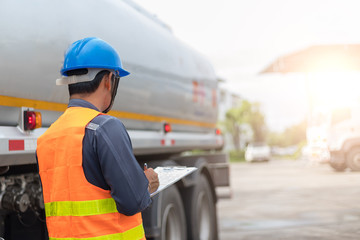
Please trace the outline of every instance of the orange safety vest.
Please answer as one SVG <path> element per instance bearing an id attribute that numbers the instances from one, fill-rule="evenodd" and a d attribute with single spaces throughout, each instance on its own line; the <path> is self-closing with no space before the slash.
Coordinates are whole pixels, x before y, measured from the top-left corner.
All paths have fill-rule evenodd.
<path id="1" fill-rule="evenodd" d="M 38 160 L 40 178 L 42 183 L 46 217 L 46 222 L 50 240 L 78 240 L 82 239 L 91 240 L 116 240 L 145 239 L 141 213 L 138 213 L 132 216 L 127 216 L 118 212 L 115 201 L 111 196 L 109 190 L 104 190 L 89 183 L 85 177 L 82 165 L 82 144 L 87 124 L 94 118 L 101 113 L 92 109 L 79 107 L 70 107 L 65 112 L 38 140 L 37 154 Z"/>

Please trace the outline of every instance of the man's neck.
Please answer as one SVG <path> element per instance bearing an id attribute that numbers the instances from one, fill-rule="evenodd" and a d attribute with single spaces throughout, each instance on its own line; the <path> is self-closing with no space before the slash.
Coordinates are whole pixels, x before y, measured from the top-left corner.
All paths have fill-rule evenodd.
<path id="1" fill-rule="evenodd" d="M 96 96 L 93 95 L 95 94 L 74 94 L 69 98 L 72 99 L 79 99 L 84 100 L 90 103 L 95 106 L 95 107 L 101 111 L 103 111 L 102 102 L 100 102 Z"/>

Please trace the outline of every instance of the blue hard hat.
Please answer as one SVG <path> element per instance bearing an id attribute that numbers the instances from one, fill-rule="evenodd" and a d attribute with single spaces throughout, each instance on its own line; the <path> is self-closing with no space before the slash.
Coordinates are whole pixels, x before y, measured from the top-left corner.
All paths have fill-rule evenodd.
<path id="1" fill-rule="evenodd" d="M 130 73 L 123 69 L 121 61 L 119 56 L 115 49 L 109 44 L 103 40 L 95 37 L 89 37 L 77 41 L 72 44 L 67 50 L 65 54 L 64 63 L 62 68 L 60 72 L 62 75 L 67 76 L 67 71 L 78 69 L 89 68 L 94 68 L 114 70 L 121 78 L 130 74 Z"/>

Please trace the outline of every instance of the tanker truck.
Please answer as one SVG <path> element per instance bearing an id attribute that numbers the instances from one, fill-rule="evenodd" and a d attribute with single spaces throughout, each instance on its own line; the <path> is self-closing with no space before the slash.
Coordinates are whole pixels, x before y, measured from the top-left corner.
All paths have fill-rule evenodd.
<path id="1" fill-rule="evenodd" d="M 64 52 L 72 42 L 82 38 L 96 36 L 110 43 L 119 53 L 123 61 L 124 68 L 132 74 L 121 80 L 117 96 L 110 115 L 117 117 L 123 122 L 129 133 L 137 161 L 142 165 L 146 162 L 149 167 L 166 166 L 184 166 L 197 167 L 198 170 L 152 198 L 152 205 L 143 212 L 143 222 L 147 239 L 218 239 L 216 204 L 217 200 L 216 187 L 229 186 L 229 168 L 227 155 L 220 152 L 224 143 L 222 136 L 216 128 L 218 96 L 217 78 L 213 68 L 207 59 L 177 39 L 167 25 L 130 0 L 55 0 L 51 1 L 39 0 L 28 1 L 22 0 L 1 0 L 0 5 L 0 183 L 0 237 L 9 240 L 39 240 L 48 239 L 46 231 L 44 206 L 35 155 L 37 140 L 67 107 L 69 97 L 66 87 L 55 85 L 55 79 L 59 78 Z"/>

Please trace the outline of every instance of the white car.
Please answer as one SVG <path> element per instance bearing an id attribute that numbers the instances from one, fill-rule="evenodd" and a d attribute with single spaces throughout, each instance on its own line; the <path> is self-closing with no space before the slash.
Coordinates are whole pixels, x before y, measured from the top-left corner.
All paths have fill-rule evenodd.
<path id="1" fill-rule="evenodd" d="M 250 143 L 246 149 L 245 156 L 245 160 L 249 162 L 258 161 L 269 161 L 271 156 L 271 150 L 269 146 L 265 143 L 255 142 L 257 143 Z"/>

